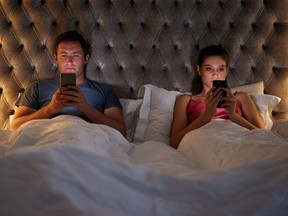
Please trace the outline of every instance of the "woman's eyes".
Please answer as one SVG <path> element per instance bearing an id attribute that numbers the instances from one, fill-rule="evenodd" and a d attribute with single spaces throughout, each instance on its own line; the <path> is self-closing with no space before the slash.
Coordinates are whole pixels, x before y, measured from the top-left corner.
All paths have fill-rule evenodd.
<path id="1" fill-rule="evenodd" d="M 213 71 L 221 72 L 225 72 L 225 68 L 224 67 L 216 68 L 216 69 L 212 67 L 205 67 L 204 69 L 209 72 L 215 72 Z"/>

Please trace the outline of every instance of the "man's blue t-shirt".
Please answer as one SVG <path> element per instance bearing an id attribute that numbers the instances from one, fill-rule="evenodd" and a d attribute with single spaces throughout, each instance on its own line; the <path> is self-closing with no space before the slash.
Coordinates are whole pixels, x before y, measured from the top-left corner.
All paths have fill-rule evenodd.
<path id="1" fill-rule="evenodd" d="M 105 109 L 113 107 L 117 107 L 122 108 L 121 104 L 118 98 L 113 89 L 110 85 L 103 83 L 96 82 L 88 79 L 84 84 L 77 85 L 81 90 L 85 96 L 87 103 L 103 113 Z M 49 104 L 52 98 L 54 93 L 56 92 L 60 85 L 59 79 L 54 79 L 52 80 L 41 80 L 36 82 L 24 91 L 20 98 L 16 101 L 16 106 L 26 106 L 37 110 Z M 67 114 L 76 115 L 82 117 L 84 117 L 82 113 L 81 113 L 73 106 L 65 106 L 57 115 L 63 114 Z"/>

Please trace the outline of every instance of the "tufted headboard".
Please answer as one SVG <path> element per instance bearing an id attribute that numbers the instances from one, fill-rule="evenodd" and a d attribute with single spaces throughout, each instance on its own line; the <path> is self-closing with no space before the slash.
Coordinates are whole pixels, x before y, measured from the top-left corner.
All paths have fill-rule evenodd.
<path id="1" fill-rule="evenodd" d="M 54 41 L 58 34 L 68 30 L 77 30 L 89 40 L 92 46 L 92 54 L 87 69 L 87 76 L 92 79 L 109 83 L 113 85 L 119 97 L 124 98 L 136 98 L 139 87 L 144 84 L 150 83 L 169 90 L 190 91 L 192 79 L 195 72 L 197 57 L 200 49 L 211 44 L 220 44 L 229 52 L 231 59 L 229 79 L 230 86 L 246 84 L 264 80 L 265 86 L 265 93 L 279 96 L 283 99 L 273 112 L 275 118 L 287 118 L 288 96 L 287 90 L 288 78 L 288 0 L 150 0 L 0 0 L 0 128 L 9 128 L 9 115 L 13 113 L 14 105 L 19 93 L 29 86 L 34 80 L 51 78 L 57 75 L 57 69 L 53 59 L 52 47 Z"/>

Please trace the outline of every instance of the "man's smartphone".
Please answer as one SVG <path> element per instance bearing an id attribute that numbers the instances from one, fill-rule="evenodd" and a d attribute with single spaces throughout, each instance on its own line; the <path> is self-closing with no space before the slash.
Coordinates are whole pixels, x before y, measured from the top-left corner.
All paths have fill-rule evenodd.
<path id="1" fill-rule="evenodd" d="M 60 83 L 61 87 L 71 85 L 76 85 L 76 75 L 73 73 L 61 73 Z"/>
<path id="2" fill-rule="evenodd" d="M 226 80 L 214 80 L 213 83 L 213 87 L 215 87 L 215 90 L 220 87 L 221 89 L 221 87 L 228 88 L 228 84 Z M 220 101 L 217 106 L 218 108 L 222 108 L 221 107 L 225 101 Z M 222 99 L 224 97 L 226 97 L 226 93 L 223 89 L 221 95 Z"/>

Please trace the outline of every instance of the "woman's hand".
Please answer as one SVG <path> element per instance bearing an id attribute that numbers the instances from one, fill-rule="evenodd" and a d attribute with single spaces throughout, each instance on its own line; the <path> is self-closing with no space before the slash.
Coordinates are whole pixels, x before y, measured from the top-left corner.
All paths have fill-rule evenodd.
<path id="1" fill-rule="evenodd" d="M 227 93 L 226 97 L 222 98 L 225 102 L 223 105 L 223 108 L 225 108 L 230 119 L 231 119 L 237 115 L 236 112 L 236 107 L 237 99 L 236 99 L 234 94 L 232 92 L 230 88 L 223 88 L 223 90 Z"/>
<path id="2" fill-rule="evenodd" d="M 211 120 L 216 113 L 217 107 L 217 105 L 222 98 L 221 97 L 221 92 L 222 92 L 221 88 L 217 88 L 215 91 L 215 87 L 212 87 L 207 93 L 205 97 L 205 105 L 206 107 L 205 111 L 206 115 L 208 115 Z"/>

